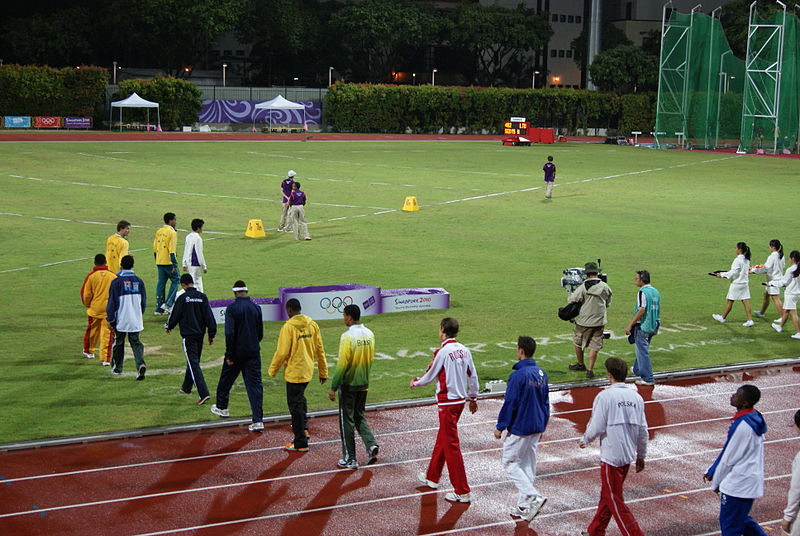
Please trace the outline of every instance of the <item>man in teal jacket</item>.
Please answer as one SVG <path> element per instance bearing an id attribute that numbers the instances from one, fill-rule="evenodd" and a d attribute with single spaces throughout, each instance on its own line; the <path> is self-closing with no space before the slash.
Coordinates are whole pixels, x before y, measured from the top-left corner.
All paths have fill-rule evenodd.
<path id="1" fill-rule="evenodd" d="M 636 381 L 636 385 L 650 386 L 654 385 L 654 380 L 649 349 L 650 340 L 657 332 L 660 325 L 660 309 L 661 299 L 659 291 L 650 284 L 650 273 L 646 270 L 640 270 L 636 272 L 634 283 L 639 287 L 632 318 L 625 331 L 631 342 L 635 344 L 636 359 L 633 366 L 633 373 L 640 377 Z"/>

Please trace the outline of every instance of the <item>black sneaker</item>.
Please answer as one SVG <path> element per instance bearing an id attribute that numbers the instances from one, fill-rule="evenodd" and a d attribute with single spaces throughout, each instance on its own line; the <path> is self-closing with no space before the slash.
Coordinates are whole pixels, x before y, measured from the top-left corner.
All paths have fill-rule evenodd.
<path id="1" fill-rule="evenodd" d="M 588 379 L 592 379 L 595 377 L 595 373 L 591 370 L 588 370 L 586 373 L 586 378 Z"/>
<path id="2" fill-rule="evenodd" d="M 138 374 L 136 378 L 137 381 L 141 381 L 145 379 L 146 367 L 145 365 L 141 365 L 138 370 Z"/>
<path id="3" fill-rule="evenodd" d="M 580 363 L 573 363 L 568 366 L 569 370 L 578 371 L 586 371 L 586 368 L 584 364 Z"/>
<path id="4" fill-rule="evenodd" d="M 367 465 L 371 465 L 377 462 L 378 455 L 379 451 L 379 445 L 375 445 L 369 449 L 369 459 L 368 457 Z"/>

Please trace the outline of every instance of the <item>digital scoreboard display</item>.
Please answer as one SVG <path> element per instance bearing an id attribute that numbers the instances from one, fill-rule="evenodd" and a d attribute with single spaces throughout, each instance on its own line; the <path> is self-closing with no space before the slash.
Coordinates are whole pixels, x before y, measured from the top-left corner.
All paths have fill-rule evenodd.
<path id="1" fill-rule="evenodd" d="M 504 124 L 504 128 L 503 135 L 526 135 L 527 131 L 530 127 L 530 123 L 526 121 L 505 121 Z"/>

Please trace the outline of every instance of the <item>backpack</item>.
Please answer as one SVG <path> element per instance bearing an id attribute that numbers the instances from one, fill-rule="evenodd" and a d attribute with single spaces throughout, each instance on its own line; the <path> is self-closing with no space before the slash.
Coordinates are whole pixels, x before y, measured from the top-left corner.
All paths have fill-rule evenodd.
<path id="1" fill-rule="evenodd" d="M 558 308 L 558 317 L 565 321 L 569 321 L 577 317 L 580 311 L 583 302 L 574 302 Z"/>

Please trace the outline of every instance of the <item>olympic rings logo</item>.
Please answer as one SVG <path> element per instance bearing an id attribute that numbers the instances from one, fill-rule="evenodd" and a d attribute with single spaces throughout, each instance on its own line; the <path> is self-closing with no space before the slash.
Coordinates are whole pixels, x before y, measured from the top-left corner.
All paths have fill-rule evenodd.
<path id="1" fill-rule="evenodd" d="M 345 306 L 353 304 L 353 298 L 350 296 L 341 297 L 335 296 L 337 297 L 329 298 L 325 297 L 320 300 L 319 304 L 321 309 L 325 310 L 329 314 L 342 313 L 345 307 Z"/>

